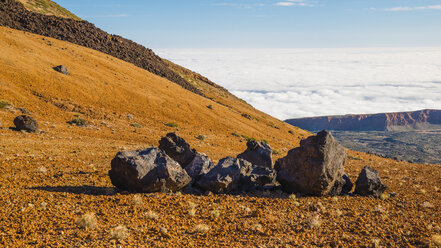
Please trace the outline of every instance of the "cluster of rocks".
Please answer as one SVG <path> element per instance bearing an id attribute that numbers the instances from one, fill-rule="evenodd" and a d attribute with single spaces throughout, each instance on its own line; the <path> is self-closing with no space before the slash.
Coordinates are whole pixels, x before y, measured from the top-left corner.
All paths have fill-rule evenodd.
<path id="1" fill-rule="evenodd" d="M 159 147 L 149 148 L 144 150 L 119 152 L 112 161 L 109 176 L 113 185 L 123 190 L 138 192 L 165 192 L 181 190 L 192 193 L 199 193 L 207 191 L 215 193 L 229 193 L 255 189 L 275 184 L 276 174 L 271 162 L 264 164 L 254 164 L 244 158 L 252 159 L 262 153 L 262 148 L 270 151 L 265 153 L 270 157 L 265 161 L 271 161 L 271 147 L 261 142 L 252 141 L 248 142 L 248 148 L 241 158 L 228 157 L 220 160 L 218 164 L 213 164 L 208 156 L 193 149 L 185 140 L 174 133 L 169 133 L 159 141 Z M 250 152 L 254 150 L 255 154 Z"/>
<path id="2" fill-rule="evenodd" d="M 337 142 L 328 131 L 323 131 L 300 142 L 300 147 L 292 149 L 287 156 L 278 160 L 274 165 L 272 161 L 272 151 L 270 146 L 264 142 L 254 141 L 247 141 L 247 150 L 235 157 L 229 157 L 222 159 L 215 166 L 208 156 L 193 149 L 185 140 L 174 133 L 169 133 L 159 141 L 159 147 L 148 148 L 144 150 L 119 152 L 111 162 L 111 168 L 109 176 L 113 185 L 122 190 L 134 192 L 172 192 L 181 190 L 190 193 L 201 193 L 205 192 L 222 193 L 230 193 L 277 188 L 279 183 L 283 190 L 290 193 L 299 193 L 319 196 L 349 194 L 354 187 L 344 170 L 344 165 L 347 155 L 344 147 Z M 357 179 L 354 193 L 365 196 L 374 195 L 380 195 L 387 188 L 382 183 L 377 171 L 369 167 L 365 167 Z"/>

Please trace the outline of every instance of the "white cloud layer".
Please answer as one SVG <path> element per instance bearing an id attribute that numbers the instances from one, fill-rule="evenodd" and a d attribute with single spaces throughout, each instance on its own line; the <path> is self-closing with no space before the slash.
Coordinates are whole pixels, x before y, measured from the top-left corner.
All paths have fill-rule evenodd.
<path id="1" fill-rule="evenodd" d="M 198 72 L 226 88 L 255 107 L 280 119 L 303 117 L 357 113 L 373 113 L 417 110 L 426 108 L 441 109 L 441 48 L 390 48 L 376 49 L 367 49 L 213 49 L 176 49 L 158 50 L 158 54 L 190 69 Z"/>
<path id="2" fill-rule="evenodd" d="M 430 5 L 428 6 L 409 7 L 397 7 L 382 9 L 385 11 L 407 11 L 424 10 L 441 10 L 441 5 Z"/>

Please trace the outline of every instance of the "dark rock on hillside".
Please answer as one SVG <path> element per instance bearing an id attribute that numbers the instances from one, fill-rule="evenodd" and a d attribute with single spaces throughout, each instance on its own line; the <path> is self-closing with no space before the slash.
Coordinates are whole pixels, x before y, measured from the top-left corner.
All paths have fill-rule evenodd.
<path id="1" fill-rule="evenodd" d="M 175 72 L 169 68 L 165 61 L 164 61 L 151 50 L 132 41 L 116 35 L 111 35 L 96 27 L 93 24 L 86 21 L 80 21 L 53 16 L 45 15 L 26 10 L 22 4 L 14 0 L 0 0 L 0 25 L 45 36 L 69 42 L 105 53 L 135 65 L 167 79 L 179 85 L 188 90 L 200 95 L 204 95 L 195 86 L 188 82 Z"/>
<path id="2" fill-rule="evenodd" d="M 22 115 L 16 117 L 13 122 L 16 127 L 16 130 L 21 131 L 23 130 L 29 132 L 37 132 L 38 130 L 38 125 L 37 121 L 33 118 L 27 115 Z"/>
<path id="3" fill-rule="evenodd" d="M 144 150 L 119 152 L 111 162 L 111 169 L 109 172 L 109 176 L 113 185 L 120 189 L 135 192 L 161 192 L 178 191 L 187 185 L 191 180 L 186 171 L 175 161 L 168 156 L 164 152 L 157 148 L 151 148 Z"/>
<path id="4" fill-rule="evenodd" d="M 290 150 L 287 156 L 277 161 L 275 166 L 277 173 L 277 179 L 286 191 L 295 193 L 298 192 L 310 195 L 322 196 L 325 195 L 336 195 L 342 193 L 343 188 L 347 181 L 343 179 L 344 173 L 344 164 L 347 156 L 344 147 L 339 144 L 328 131 L 321 131 L 315 136 L 310 137 L 300 142 L 300 147 Z"/>
<path id="5" fill-rule="evenodd" d="M 68 73 L 68 69 L 67 67 L 63 65 L 58 65 L 60 66 L 53 67 L 54 70 L 66 75 L 70 74 Z"/>
<path id="6" fill-rule="evenodd" d="M 215 166 L 207 155 L 197 152 L 193 160 L 185 167 L 185 169 L 189 176 L 195 180 L 199 179 L 202 176 L 206 174 Z"/>
<path id="7" fill-rule="evenodd" d="M 357 194 L 364 196 L 378 196 L 382 194 L 386 189 L 387 187 L 383 184 L 382 183 L 377 171 L 374 169 L 370 167 L 366 166 L 367 167 L 364 167 L 357 180 L 355 184 L 356 184 L 355 190 L 354 193 Z"/>
<path id="8" fill-rule="evenodd" d="M 241 158 L 250 162 L 254 165 L 255 165 L 268 168 L 273 168 L 272 157 L 272 149 L 267 143 L 263 142 L 249 140 L 247 143 L 247 149 L 236 157 Z"/>
<path id="9" fill-rule="evenodd" d="M 159 141 L 159 148 L 165 152 L 169 156 L 180 164 L 184 168 L 190 163 L 192 162 L 196 155 L 196 151 L 190 147 L 190 146 L 184 139 L 180 137 L 175 133 L 169 133 Z"/>

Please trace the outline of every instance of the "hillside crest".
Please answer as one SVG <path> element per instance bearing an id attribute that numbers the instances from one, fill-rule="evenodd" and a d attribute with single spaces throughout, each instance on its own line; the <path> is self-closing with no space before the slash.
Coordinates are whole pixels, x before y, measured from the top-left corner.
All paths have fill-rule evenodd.
<path id="1" fill-rule="evenodd" d="M 22 3 L 27 10 L 38 13 L 46 15 L 50 15 L 76 20 L 81 20 L 81 18 L 80 18 L 71 12 L 62 7 L 53 1 L 49 0 L 16 0 Z"/>

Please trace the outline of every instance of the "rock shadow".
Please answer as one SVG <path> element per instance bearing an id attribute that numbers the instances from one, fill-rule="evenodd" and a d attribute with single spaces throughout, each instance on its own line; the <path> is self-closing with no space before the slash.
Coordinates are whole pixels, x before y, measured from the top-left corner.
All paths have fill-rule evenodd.
<path id="1" fill-rule="evenodd" d="M 116 188 L 112 187 L 100 187 L 85 185 L 81 186 L 57 186 L 53 187 L 49 186 L 39 187 L 33 187 L 29 189 L 38 190 L 60 193 L 68 193 L 81 195 L 81 194 L 85 195 L 102 196 L 108 196 L 115 195 L 119 192 Z"/>

